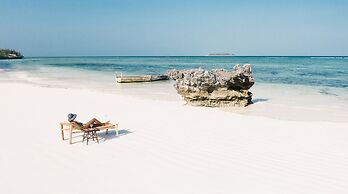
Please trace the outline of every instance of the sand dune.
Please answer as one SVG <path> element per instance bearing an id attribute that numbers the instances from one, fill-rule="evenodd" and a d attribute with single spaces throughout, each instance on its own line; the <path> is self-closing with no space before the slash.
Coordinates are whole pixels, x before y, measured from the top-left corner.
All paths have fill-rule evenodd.
<path id="1" fill-rule="evenodd" d="M 143 100 L 126 96 L 81 90 L 48 88 L 22 84 L 0 83 L 1 92 L 0 111 L 2 137 L 0 141 L 0 183 L 1 193 L 149 193 L 267 193 L 348 193 L 348 123 L 285 121 L 253 116 L 241 115 L 216 109 L 185 106 L 180 102 L 175 101 Z M 118 122 L 122 133 L 119 137 L 115 137 L 113 132 L 108 135 L 100 133 L 101 143 L 97 144 L 93 142 L 87 146 L 81 142 L 81 134 L 75 134 L 74 145 L 68 145 L 68 140 L 62 141 L 60 137 L 59 122 L 66 120 L 66 115 L 70 112 L 77 113 L 79 121 L 86 121 L 93 117 Z"/>

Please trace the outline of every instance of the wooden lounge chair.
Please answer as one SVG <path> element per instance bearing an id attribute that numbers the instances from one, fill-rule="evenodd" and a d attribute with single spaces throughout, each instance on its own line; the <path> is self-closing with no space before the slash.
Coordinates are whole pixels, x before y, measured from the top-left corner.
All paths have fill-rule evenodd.
<path id="1" fill-rule="evenodd" d="M 84 132 L 83 131 L 78 125 L 68 122 L 63 122 L 59 124 L 61 129 L 62 140 L 64 140 L 64 131 L 69 131 L 69 143 L 72 144 L 72 133 Z M 118 136 L 118 124 L 115 124 L 110 123 L 100 126 L 91 128 L 91 129 L 95 129 L 99 131 L 102 130 L 106 130 L 106 134 L 108 134 L 108 130 L 111 129 L 115 129 L 116 131 L 116 136 Z"/>

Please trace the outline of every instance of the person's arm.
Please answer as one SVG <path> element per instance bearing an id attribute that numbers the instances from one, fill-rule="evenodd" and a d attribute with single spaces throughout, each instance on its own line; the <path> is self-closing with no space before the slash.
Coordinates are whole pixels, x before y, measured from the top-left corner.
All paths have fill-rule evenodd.
<path id="1" fill-rule="evenodd" d="M 74 121 L 70 123 L 74 126 L 73 127 L 81 129 L 82 127 L 83 129 L 83 125 L 78 124 L 78 122 Z M 82 124 L 82 123 L 81 122 L 81 124 Z"/>

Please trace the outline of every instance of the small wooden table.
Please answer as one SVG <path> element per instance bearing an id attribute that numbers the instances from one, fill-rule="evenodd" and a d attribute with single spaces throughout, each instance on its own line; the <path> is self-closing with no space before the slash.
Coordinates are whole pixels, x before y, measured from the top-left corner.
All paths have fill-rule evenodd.
<path id="1" fill-rule="evenodd" d="M 97 135 L 97 131 L 101 131 L 98 129 L 94 128 L 91 128 L 87 129 L 82 129 L 83 133 L 84 131 L 83 138 L 82 142 L 84 142 L 85 138 L 86 140 L 86 144 L 87 146 L 89 141 L 91 138 L 94 142 L 95 138 L 98 144 L 99 144 L 98 136 Z"/>

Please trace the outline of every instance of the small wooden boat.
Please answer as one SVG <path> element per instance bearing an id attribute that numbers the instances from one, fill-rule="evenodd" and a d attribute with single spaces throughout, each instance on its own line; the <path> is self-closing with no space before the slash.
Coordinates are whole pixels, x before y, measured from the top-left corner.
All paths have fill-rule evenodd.
<path id="1" fill-rule="evenodd" d="M 122 75 L 118 76 L 116 74 L 116 81 L 119 83 L 128 83 L 145 82 L 149 82 L 165 80 L 169 80 L 169 77 L 166 75 L 149 75 L 131 76 L 126 76 Z"/>

